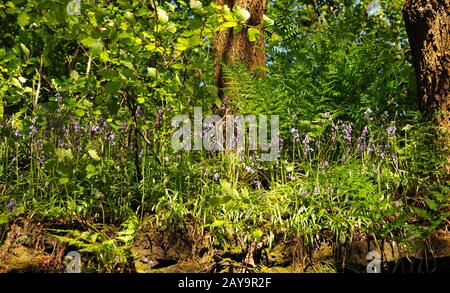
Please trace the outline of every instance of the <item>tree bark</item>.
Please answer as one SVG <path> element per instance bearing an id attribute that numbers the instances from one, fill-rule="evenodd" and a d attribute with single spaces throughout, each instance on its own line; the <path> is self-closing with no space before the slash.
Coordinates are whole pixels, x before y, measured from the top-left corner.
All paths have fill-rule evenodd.
<path id="1" fill-rule="evenodd" d="M 219 88 L 219 96 L 223 101 L 224 95 L 223 89 L 226 85 L 223 76 L 222 63 L 231 64 L 238 62 L 246 64 L 250 71 L 261 75 L 265 74 L 264 70 L 258 71 L 265 66 L 266 60 L 264 48 L 265 43 L 263 35 L 255 42 L 249 42 L 247 35 L 247 30 L 245 27 L 241 32 L 234 34 L 232 29 L 219 32 L 215 39 L 214 45 L 215 49 L 215 60 L 214 73 L 217 87 Z M 257 26 L 261 25 L 263 18 L 268 6 L 268 0 L 216 0 L 216 4 L 221 5 L 228 5 L 231 9 L 236 5 L 248 10 L 252 15 L 246 24 L 250 26 Z"/>
<path id="2" fill-rule="evenodd" d="M 426 118 L 431 119 L 439 126 L 446 138 L 446 147 L 449 151 L 450 107 L 450 0 L 406 0 L 403 9 L 403 15 L 407 33 L 409 38 L 417 82 L 418 93 L 422 110 Z"/>

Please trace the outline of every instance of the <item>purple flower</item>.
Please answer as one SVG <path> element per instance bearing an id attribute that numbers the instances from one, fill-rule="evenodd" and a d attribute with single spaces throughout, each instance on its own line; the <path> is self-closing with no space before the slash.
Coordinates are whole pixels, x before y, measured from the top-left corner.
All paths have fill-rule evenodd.
<path id="1" fill-rule="evenodd" d="M 367 146 L 366 143 L 366 137 L 368 133 L 368 130 L 367 125 L 366 128 L 365 126 L 361 135 L 358 139 L 358 143 L 357 150 L 358 154 L 362 154 L 365 150 Z"/>
<path id="2" fill-rule="evenodd" d="M 323 169 L 329 166 L 329 162 L 325 160 L 325 161 L 319 163 L 319 167 L 322 169 Z"/>
<path id="3" fill-rule="evenodd" d="M 41 166 L 43 164 L 44 160 L 44 159 L 38 156 L 37 155 L 36 160 Z"/>
<path id="4" fill-rule="evenodd" d="M 80 130 L 80 124 L 77 122 L 75 122 L 73 126 L 73 129 L 75 133 L 78 133 Z"/>
<path id="5" fill-rule="evenodd" d="M 114 145 L 115 143 L 115 134 L 113 133 L 109 133 L 106 137 L 107 141 L 108 141 L 112 144 Z"/>
<path id="6" fill-rule="evenodd" d="M 142 110 L 139 108 L 138 108 L 135 113 L 136 117 L 141 117 L 143 114 Z"/>
<path id="7" fill-rule="evenodd" d="M 29 134 L 30 138 L 34 136 L 38 131 L 38 128 L 34 126 L 32 126 Z"/>
<path id="8" fill-rule="evenodd" d="M 292 135 L 295 140 L 295 141 L 300 142 L 300 138 L 299 131 L 297 129 L 293 128 L 291 130 Z"/>
<path id="9" fill-rule="evenodd" d="M 372 136 L 369 140 L 369 144 L 367 149 L 369 152 L 373 152 L 375 150 L 374 139 Z"/>
<path id="10" fill-rule="evenodd" d="M 314 190 L 314 194 L 316 194 L 316 195 L 321 193 L 321 191 L 320 187 L 316 187 Z"/>
<path id="11" fill-rule="evenodd" d="M 15 129 L 14 134 L 16 137 L 20 138 L 22 136 L 19 130 L 17 129 Z"/>
<path id="12" fill-rule="evenodd" d="M 161 109 L 158 110 L 156 115 L 158 119 L 161 119 L 164 113 L 165 112 Z"/>
<path id="13" fill-rule="evenodd" d="M 391 137 L 395 136 L 396 132 L 397 129 L 393 123 L 391 123 L 391 126 L 386 129 L 386 131 L 390 137 Z"/>
<path id="14" fill-rule="evenodd" d="M 344 141 L 351 142 L 352 140 L 352 133 L 353 127 L 352 123 L 349 123 L 343 126 Z"/>
<path id="15" fill-rule="evenodd" d="M 10 200 L 7 206 L 7 208 L 10 213 L 14 211 L 16 208 L 15 202 L 12 200 Z"/>
<path id="16" fill-rule="evenodd" d="M 250 166 L 246 166 L 245 170 L 249 173 L 252 174 L 256 173 L 255 172 Z"/>
<path id="17" fill-rule="evenodd" d="M 289 173 L 287 176 L 288 179 L 291 180 L 295 180 L 295 176 L 293 174 Z"/>
<path id="18" fill-rule="evenodd" d="M 60 102 L 58 101 L 62 98 L 60 92 L 57 92 L 55 95 L 55 102 Z"/>
<path id="19" fill-rule="evenodd" d="M 304 152 L 307 153 L 313 151 L 313 150 L 310 146 L 310 136 L 308 135 L 306 135 L 303 141 L 304 147 Z"/>
<path id="20" fill-rule="evenodd" d="M 91 132 L 95 134 L 99 133 L 100 131 L 100 127 L 98 125 L 94 125 L 96 126 L 91 127 Z"/>

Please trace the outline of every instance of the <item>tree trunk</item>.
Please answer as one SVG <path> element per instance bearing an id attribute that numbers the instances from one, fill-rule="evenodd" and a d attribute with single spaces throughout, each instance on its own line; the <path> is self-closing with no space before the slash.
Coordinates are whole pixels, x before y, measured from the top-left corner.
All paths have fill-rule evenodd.
<path id="1" fill-rule="evenodd" d="M 449 144 L 448 136 L 450 127 L 450 35 L 450 0 L 406 0 L 403 9 L 403 15 L 405 24 L 411 47 L 414 65 L 417 81 L 417 85 L 421 108 L 426 117 L 436 122 L 447 136 L 447 148 Z"/>
<path id="2" fill-rule="evenodd" d="M 223 102 L 224 94 L 223 90 L 226 84 L 223 77 L 222 63 L 231 64 L 238 62 L 246 64 L 250 71 L 263 75 L 265 74 L 263 70 L 258 72 L 258 69 L 264 67 L 266 63 L 264 48 L 265 43 L 263 35 L 255 42 L 249 42 L 247 35 L 247 30 L 245 27 L 241 32 L 234 34 L 232 28 L 218 33 L 214 43 L 216 54 L 214 72 L 217 86 L 219 89 L 219 96 Z M 248 10 L 252 15 L 246 24 L 250 26 L 257 26 L 261 25 L 263 18 L 268 6 L 268 0 L 216 0 L 216 4 L 221 5 L 228 5 L 231 9 L 236 5 Z"/>

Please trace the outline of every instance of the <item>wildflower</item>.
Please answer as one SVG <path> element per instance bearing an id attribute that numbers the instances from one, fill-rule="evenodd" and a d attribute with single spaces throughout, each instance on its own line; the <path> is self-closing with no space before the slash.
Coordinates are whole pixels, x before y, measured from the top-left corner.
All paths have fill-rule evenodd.
<path id="1" fill-rule="evenodd" d="M 220 177 L 219 173 L 215 173 L 213 174 L 208 174 L 208 177 L 216 183 L 220 183 Z"/>
<path id="2" fill-rule="evenodd" d="M 394 124 L 392 123 L 391 122 L 391 126 L 386 129 L 386 131 L 390 137 L 391 137 L 395 136 L 397 128 L 396 130 L 396 128 Z"/>
<path id="3" fill-rule="evenodd" d="M 291 180 L 295 180 L 295 176 L 293 174 L 289 173 L 287 176 L 288 179 Z"/>
<path id="4" fill-rule="evenodd" d="M 319 167 L 322 169 L 323 169 L 329 166 L 329 162 L 325 160 L 325 161 L 319 163 Z"/>
<path id="5" fill-rule="evenodd" d="M 97 125 L 93 126 L 91 126 L 91 132 L 94 134 L 96 134 L 100 132 L 100 127 Z"/>
<path id="6" fill-rule="evenodd" d="M 59 102 L 59 101 L 62 97 L 60 92 L 58 92 L 54 95 L 55 97 L 55 102 Z"/>
<path id="7" fill-rule="evenodd" d="M 314 190 L 314 194 L 316 194 L 316 195 L 321 193 L 321 191 L 320 187 L 316 187 Z"/>
<path id="8" fill-rule="evenodd" d="M 367 146 L 366 143 L 366 137 L 368 133 L 368 130 L 367 125 L 366 128 L 365 126 L 361 135 L 358 139 L 357 153 L 362 154 L 365 150 Z"/>
<path id="9" fill-rule="evenodd" d="M 352 123 L 351 123 L 344 125 L 343 129 L 344 139 L 345 141 L 350 142 L 352 141 L 352 133 L 353 127 Z"/>
<path id="10" fill-rule="evenodd" d="M 349 198 L 347 195 L 344 200 L 345 203 L 349 202 Z"/>
<path id="11" fill-rule="evenodd" d="M 310 146 L 310 136 L 308 135 L 306 135 L 304 141 L 303 139 L 304 148 L 304 152 L 307 153 L 313 151 L 313 150 Z"/>
<path id="12" fill-rule="evenodd" d="M 373 113 L 373 112 L 370 108 L 366 108 L 368 109 L 364 112 L 364 114 L 366 117 L 371 116 L 369 115 Z"/>
<path id="13" fill-rule="evenodd" d="M 44 161 L 43 158 L 42 158 L 38 156 L 37 155 L 36 160 L 40 165 L 42 165 Z"/>
<path id="14" fill-rule="evenodd" d="M 32 126 L 30 131 L 29 136 L 30 138 L 34 136 L 38 131 L 38 128 L 34 126 Z"/>
<path id="15" fill-rule="evenodd" d="M 366 149 L 370 152 L 373 152 L 375 150 L 374 139 L 373 137 L 370 137 L 368 144 L 368 148 Z"/>
<path id="16" fill-rule="evenodd" d="M 160 120 L 161 119 L 164 113 L 165 112 L 161 109 L 160 108 L 157 112 L 157 116 Z"/>
<path id="17" fill-rule="evenodd" d="M 106 136 L 106 140 L 109 141 L 113 146 L 115 143 L 115 135 L 114 133 L 110 133 Z"/>
<path id="18" fill-rule="evenodd" d="M 292 135 L 295 140 L 295 141 L 300 142 L 300 138 L 299 131 L 297 129 L 293 128 L 291 130 Z"/>
<path id="19" fill-rule="evenodd" d="M 245 171 L 251 174 L 254 174 L 255 172 L 250 166 L 246 166 L 245 170 L 247 170 Z"/>
<path id="20" fill-rule="evenodd" d="M 10 213 L 14 211 L 16 208 L 15 202 L 12 200 L 10 200 L 7 206 L 7 208 Z"/>
<path id="21" fill-rule="evenodd" d="M 362 234 L 361 234 L 358 230 L 355 234 L 356 239 L 359 241 L 361 241 L 363 238 Z"/>
<path id="22" fill-rule="evenodd" d="M 142 110 L 139 108 L 138 108 L 135 113 L 136 117 L 141 117 L 143 114 Z"/>
<path id="23" fill-rule="evenodd" d="M 17 138 L 20 138 L 22 136 L 19 130 L 17 129 L 15 129 L 14 134 Z"/>
<path id="24" fill-rule="evenodd" d="M 35 147 L 36 145 L 37 150 L 42 151 L 43 147 L 43 144 L 41 140 L 39 139 L 38 138 L 35 142 Z"/>
<path id="25" fill-rule="evenodd" d="M 262 189 L 263 187 L 261 182 L 259 181 L 255 181 L 255 182 L 256 189 Z"/>

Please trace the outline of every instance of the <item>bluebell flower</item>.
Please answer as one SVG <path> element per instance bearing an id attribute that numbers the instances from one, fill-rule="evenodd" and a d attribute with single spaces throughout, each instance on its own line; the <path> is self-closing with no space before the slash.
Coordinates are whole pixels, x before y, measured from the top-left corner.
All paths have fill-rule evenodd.
<path id="1" fill-rule="evenodd" d="M 22 136 L 19 130 L 17 129 L 15 129 L 14 134 L 16 137 L 20 138 Z"/>
<path id="2" fill-rule="evenodd" d="M 42 165 L 44 161 L 43 158 L 42 158 L 38 156 L 37 155 L 36 160 L 37 162 Z"/>
<path id="3" fill-rule="evenodd" d="M 255 173 L 255 169 L 254 171 L 250 166 L 246 166 L 245 170 L 249 173 L 254 174 Z"/>
<path id="4" fill-rule="evenodd" d="M 294 128 L 292 128 L 291 131 L 292 135 L 295 140 L 295 141 L 300 142 L 300 135 L 298 130 Z"/>
<path id="5" fill-rule="evenodd" d="M 304 147 L 304 152 L 307 153 L 313 151 L 313 150 L 310 146 L 310 136 L 308 135 L 306 135 L 303 141 Z"/>
<path id="6" fill-rule="evenodd" d="M 395 136 L 396 132 L 397 129 L 393 123 L 392 122 L 391 126 L 386 129 L 386 131 L 390 137 L 391 137 Z"/>
<path id="7" fill-rule="evenodd" d="M 7 208 L 10 213 L 14 211 L 16 208 L 15 202 L 12 200 L 10 200 L 7 206 Z"/>
<path id="8" fill-rule="evenodd" d="M 351 142 L 352 140 L 352 133 L 353 127 L 352 123 L 350 123 L 343 126 L 344 141 Z"/>

